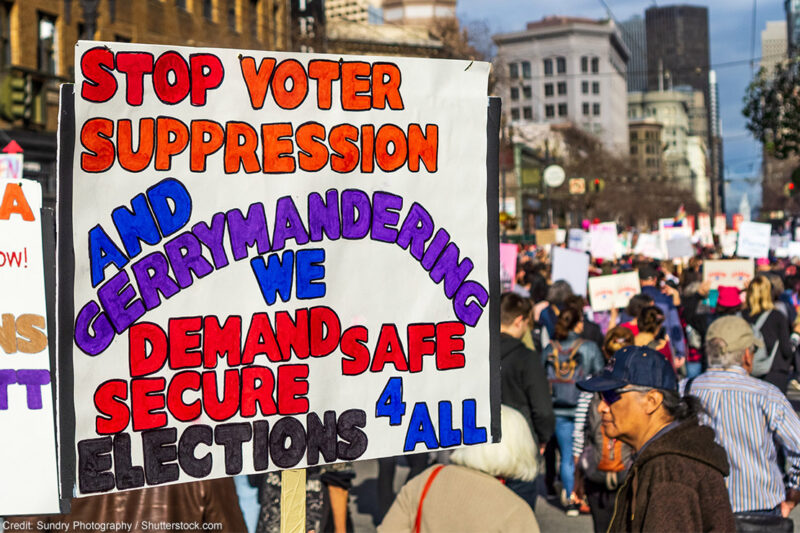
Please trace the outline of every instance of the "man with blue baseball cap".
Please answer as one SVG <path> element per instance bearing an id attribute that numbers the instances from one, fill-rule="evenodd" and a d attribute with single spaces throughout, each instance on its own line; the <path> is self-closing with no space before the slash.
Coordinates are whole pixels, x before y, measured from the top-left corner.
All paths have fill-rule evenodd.
<path id="1" fill-rule="evenodd" d="M 693 397 L 681 397 L 678 392 L 677 379 L 671 365 L 663 355 L 647 347 L 630 346 L 617 351 L 600 374 L 577 385 L 581 389 L 599 393 L 602 399 L 599 408 L 605 433 L 610 438 L 616 438 L 630 445 L 636 452 L 633 464 L 617 495 L 614 513 L 609 531 L 619 532 L 640 531 L 735 531 L 735 525 L 724 477 L 728 475 L 729 467 L 725 450 L 715 443 L 713 429 L 698 424 L 699 401 Z"/>

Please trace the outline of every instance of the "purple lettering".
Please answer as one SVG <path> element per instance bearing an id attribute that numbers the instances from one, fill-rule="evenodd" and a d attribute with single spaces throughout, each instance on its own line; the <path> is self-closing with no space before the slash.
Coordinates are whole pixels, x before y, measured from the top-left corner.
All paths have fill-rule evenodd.
<path id="1" fill-rule="evenodd" d="M 191 232 L 185 232 L 165 244 L 164 248 L 172 267 L 176 279 L 181 288 L 189 287 L 193 282 L 192 273 L 200 279 L 214 271 L 213 267 L 202 255 L 202 248 L 198 239 Z"/>
<path id="2" fill-rule="evenodd" d="M 326 200 L 324 203 L 319 193 L 311 193 L 308 198 L 308 208 L 309 230 L 310 240 L 314 242 L 322 241 L 323 231 L 327 236 L 329 240 L 338 240 L 340 237 L 340 224 L 339 213 L 338 190 L 331 189 L 326 192 Z"/>
<path id="3" fill-rule="evenodd" d="M 290 196 L 286 196 L 278 199 L 276 207 L 275 220 L 275 227 L 273 235 L 272 250 L 277 251 L 283 249 L 288 238 L 293 238 L 298 245 L 307 243 L 309 238 L 298 213 L 295 204 Z"/>
<path id="4" fill-rule="evenodd" d="M 382 192 L 375 192 L 373 196 L 372 230 L 371 237 L 374 240 L 386 242 L 396 242 L 398 231 L 388 226 L 396 226 L 399 221 L 399 210 L 402 208 L 403 202 L 402 198 L 393 194 Z"/>
<path id="5" fill-rule="evenodd" d="M 98 298 L 116 332 L 121 333 L 145 313 L 144 304 L 138 299 L 134 300 L 136 293 L 130 284 L 127 272 L 123 270 L 116 274 L 98 290 Z"/>
<path id="6" fill-rule="evenodd" d="M 247 217 L 243 217 L 240 210 L 234 209 L 227 213 L 228 226 L 234 260 L 240 260 L 246 258 L 248 254 L 247 248 L 257 244 L 258 255 L 270 251 L 268 232 L 263 204 L 255 203 L 249 206 Z"/>
<path id="7" fill-rule="evenodd" d="M 198 240 L 210 250 L 215 268 L 219 269 L 228 265 L 228 259 L 223 244 L 223 240 L 225 224 L 225 215 L 222 213 L 216 213 L 212 218 L 211 227 L 207 226 L 204 222 L 200 222 L 193 226 L 192 230 Z"/>
<path id="8" fill-rule="evenodd" d="M 489 299 L 489 295 L 485 288 L 476 282 L 470 280 L 463 283 L 457 292 L 453 301 L 454 310 L 457 318 L 472 328 L 476 325 L 482 314 L 483 308 L 487 303 Z M 467 303 L 471 296 L 475 300 Z"/>
<path id="9" fill-rule="evenodd" d="M 167 299 L 176 294 L 180 289 L 173 279 L 169 276 L 169 264 L 165 256 L 159 252 L 153 252 L 132 265 L 132 271 L 142 299 L 147 310 L 157 307 L 161 301 L 159 292 Z"/>
<path id="10" fill-rule="evenodd" d="M 406 249 L 410 248 L 411 255 L 420 261 L 423 257 L 425 242 L 433 235 L 434 224 L 430 215 L 420 204 L 414 203 L 411 207 L 402 225 L 397 238 L 397 243 L 401 248 Z"/>
<path id="11" fill-rule="evenodd" d="M 35 410 L 43 409 L 41 387 L 50 383 L 50 374 L 48 370 L 40 369 L 32 369 L 30 370 L 18 370 L 16 373 L 17 382 L 21 385 L 25 385 L 26 389 L 27 403 L 28 409 Z"/>
<path id="12" fill-rule="evenodd" d="M 361 239 L 365 237 L 369 231 L 370 221 L 370 201 L 368 195 L 362 191 L 350 189 L 344 191 L 341 196 L 342 222 L 342 236 L 346 239 Z"/>
<path id="13" fill-rule="evenodd" d="M 106 313 L 102 312 L 100 306 L 94 301 L 90 301 L 82 307 L 76 319 L 74 338 L 77 345 L 80 349 L 89 355 L 94 356 L 99 354 L 105 350 L 113 340 L 114 332 Z"/>

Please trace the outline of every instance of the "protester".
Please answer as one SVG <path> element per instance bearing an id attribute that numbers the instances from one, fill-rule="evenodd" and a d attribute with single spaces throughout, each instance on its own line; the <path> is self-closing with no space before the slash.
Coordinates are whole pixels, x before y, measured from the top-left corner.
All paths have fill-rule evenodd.
<path id="1" fill-rule="evenodd" d="M 639 275 L 642 293 L 652 298 L 655 305 L 659 307 L 664 314 L 665 318 L 664 326 L 669 337 L 669 342 L 673 356 L 678 361 L 684 360 L 686 353 L 686 344 L 683 330 L 677 308 L 681 304 L 679 292 L 671 285 L 665 284 L 661 287 L 657 286 L 658 273 L 651 265 L 647 264 L 639 267 Z"/>
<path id="2" fill-rule="evenodd" d="M 600 346 L 604 343 L 604 336 L 601 327 L 595 322 L 588 319 L 584 310 L 586 306 L 586 301 L 584 297 L 578 294 L 575 294 L 567 299 L 565 303 L 566 306 L 571 307 L 581 314 L 583 318 L 583 327 L 580 336 L 582 339 L 589 340 Z"/>
<path id="3" fill-rule="evenodd" d="M 539 356 L 523 345 L 520 339 L 524 333 L 530 326 L 531 302 L 513 293 L 505 293 L 501 296 L 500 305 L 501 402 L 519 411 L 525 419 L 535 440 L 537 449 L 544 446 L 553 435 L 555 422 L 547 379 Z M 537 495 L 537 486 L 535 482 L 511 478 L 506 484 L 530 505 L 531 509 L 535 510 Z"/>
<path id="4" fill-rule="evenodd" d="M 768 279 L 763 275 L 756 275 L 748 286 L 746 299 L 747 307 L 742 316 L 763 336 L 766 354 L 774 354 L 769 370 L 766 374 L 756 376 L 776 386 L 785 394 L 788 386 L 794 350 L 791 343 L 789 327 L 786 317 L 774 308 L 774 303 L 772 299 L 772 288 Z"/>
<path id="5" fill-rule="evenodd" d="M 598 409 L 601 398 L 597 393 L 583 391 L 579 397 L 575 420 L 575 429 L 573 435 L 573 454 L 576 464 L 576 492 L 580 496 L 585 495 L 592 518 L 595 533 L 606 533 L 611 519 L 617 489 L 624 479 L 631 462 L 632 449 L 617 439 L 609 439 L 604 433 Z M 634 335 L 629 329 L 619 326 L 608 331 L 601 349 L 606 360 L 610 359 L 616 352 L 624 347 L 633 345 Z"/>
<path id="6" fill-rule="evenodd" d="M 764 515 L 776 517 L 774 523 L 765 527 L 777 528 L 780 515 L 786 517 L 800 499 L 800 420 L 785 396 L 774 385 L 749 376 L 753 363 L 754 347 L 761 344 L 745 320 L 734 315 L 718 319 L 712 323 L 707 334 L 706 349 L 709 369 L 698 377 L 681 383 L 682 390 L 699 398 L 706 410 L 700 421 L 714 429 L 717 442 L 727 450 L 731 466 L 727 484 L 731 504 L 738 521 L 746 521 L 750 515 Z M 788 464 L 785 476 L 782 472 L 777 445 L 783 449 Z"/>
<path id="7" fill-rule="evenodd" d="M 575 383 L 602 370 L 603 360 L 599 347 L 594 342 L 578 338 L 583 326 L 583 315 L 573 308 L 567 307 L 560 314 L 554 329 L 553 339 L 543 352 L 543 358 L 550 386 L 555 417 L 555 432 L 561 459 L 559 471 L 562 485 L 561 499 L 568 516 L 576 516 L 580 513 L 578 503 L 574 493 L 574 467 L 572 447 L 575 414 L 579 393 Z"/>
<path id="8" fill-rule="evenodd" d="M 638 325 L 638 316 L 645 307 L 651 306 L 655 303 L 652 298 L 644 294 L 637 294 L 632 297 L 624 311 L 620 315 L 620 325 L 630 330 L 635 335 L 639 332 Z"/>
<path id="9" fill-rule="evenodd" d="M 601 393 L 603 399 L 599 408 L 604 429 L 608 437 L 617 438 L 630 445 L 636 453 L 631 470 L 619 490 L 609 530 L 613 532 L 666 531 L 734 531 L 734 521 L 724 477 L 728 475 L 729 467 L 725 450 L 714 442 L 714 431 L 708 427 L 699 425 L 697 415 L 701 405 L 695 397 L 679 397 L 675 373 L 665 357 L 648 347 L 625 347 L 614 354 L 602 374 L 580 383 L 581 389 Z"/>
<path id="10" fill-rule="evenodd" d="M 542 335 L 541 346 L 545 347 L 553 337 L 555 329 L 556 322 L 569 297 L 573 296 L 573 292 L 569 283 L 563 280 L 557 280 L 549 287 L 547 298 L 549 305 L 539 313 L 539 321 L 542 326 Z"/>
<path id="11" fill-rule="evenodd" d="M 638 346 L 647 346 L 657 351 L 666 357 L 675 370 L 679 368 L 686 362 L 682 359 L 674 358 L 671 349 L 669 338 L 663 326 L 665 316 L 659 307 L 655 306 L 650 306 L 642 309 L 637 322 L 639 333 L 635 335 L 634 344 Z"/>
<path id="12" fill-rule="evenodd" d="M 533 480 L 537 472 L 538 452 L 530 436 L 524 416 L 504 404 L 501 408 L 501 426 L 502 438 L 499 443 L 471 446 L 456 450 L 450 457 L 450 465 L 434 465 L 418 476 L 406 483 L 378 529 L 378 533 L 410 533 L 467 532 L 482 533 L 489 531 L 515 533 L 520 532 L 539 533 L 539 528 L 535 516 L 529 505 L 502 483 L 507 479 Z"/>

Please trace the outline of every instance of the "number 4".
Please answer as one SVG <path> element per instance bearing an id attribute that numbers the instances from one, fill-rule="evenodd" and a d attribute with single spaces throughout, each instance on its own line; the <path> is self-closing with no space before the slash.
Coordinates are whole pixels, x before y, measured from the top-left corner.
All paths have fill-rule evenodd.
<path id="1" fill-rule="evenodd" d="M 389 422 L 390 426 L 400 425 L 403 417 L 406 411 L 406 403 L 402 401 L 403 390 L 402 377 L 393 377 L 389 379 L 376 404 L 376 417 L 389 417 Z"/>

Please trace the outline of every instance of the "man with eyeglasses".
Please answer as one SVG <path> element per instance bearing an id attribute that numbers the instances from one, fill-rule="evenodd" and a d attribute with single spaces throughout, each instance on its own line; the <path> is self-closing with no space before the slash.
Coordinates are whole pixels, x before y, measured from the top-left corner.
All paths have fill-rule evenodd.
<path id="1" fill-rule="evenodd" d="M 602 400 L 598 409 L 602 417 L 603 428 L 609 438 L 616 438 L 630 445 L 635 451 L 634 461 L 625 480 L 618 491 L 609 532 L 668 531 L 735 531 L 735 526 L 724 478 L 728 473 L 729 468 L 725 450 L 715 442 L 713 429 L 698 424 L 697 413 L 701 406 L 695 397 L 682 398 L 678 393 L 677 380 L 671 365 L 663 355 L 647 347 L 629 346 L 616 352 L 600 375 L 577 384 L 581 389 L 600 393 Z"/>
<path id="2" fill-rule="evenodd" d="M 717 442 L 727 450 L 731 466 L 728 487 L 731 503 L 738 522 L 747 519 L 746 515 L 764 515 L 777 518 L 775 527 L 779 527 L 780 517 L 786 517 L 800 500 L 800 420 L 789 402 L 780 390 L 768 382 L 751 377 L 754 354 L 763 343 L 754 336 L 752 328 L 742 317 L 726 316 L 716 320 L 710 325 L 706 335 L 706 353 L 709 369 L 694 379 L 680 383 L 685 393 L 698 397 L 707 412 L 701 416 L 701 422 L 715 429 Z M 785 475 L 781 472 L 778 448 L 782 449 L 788 464 Z"/>

